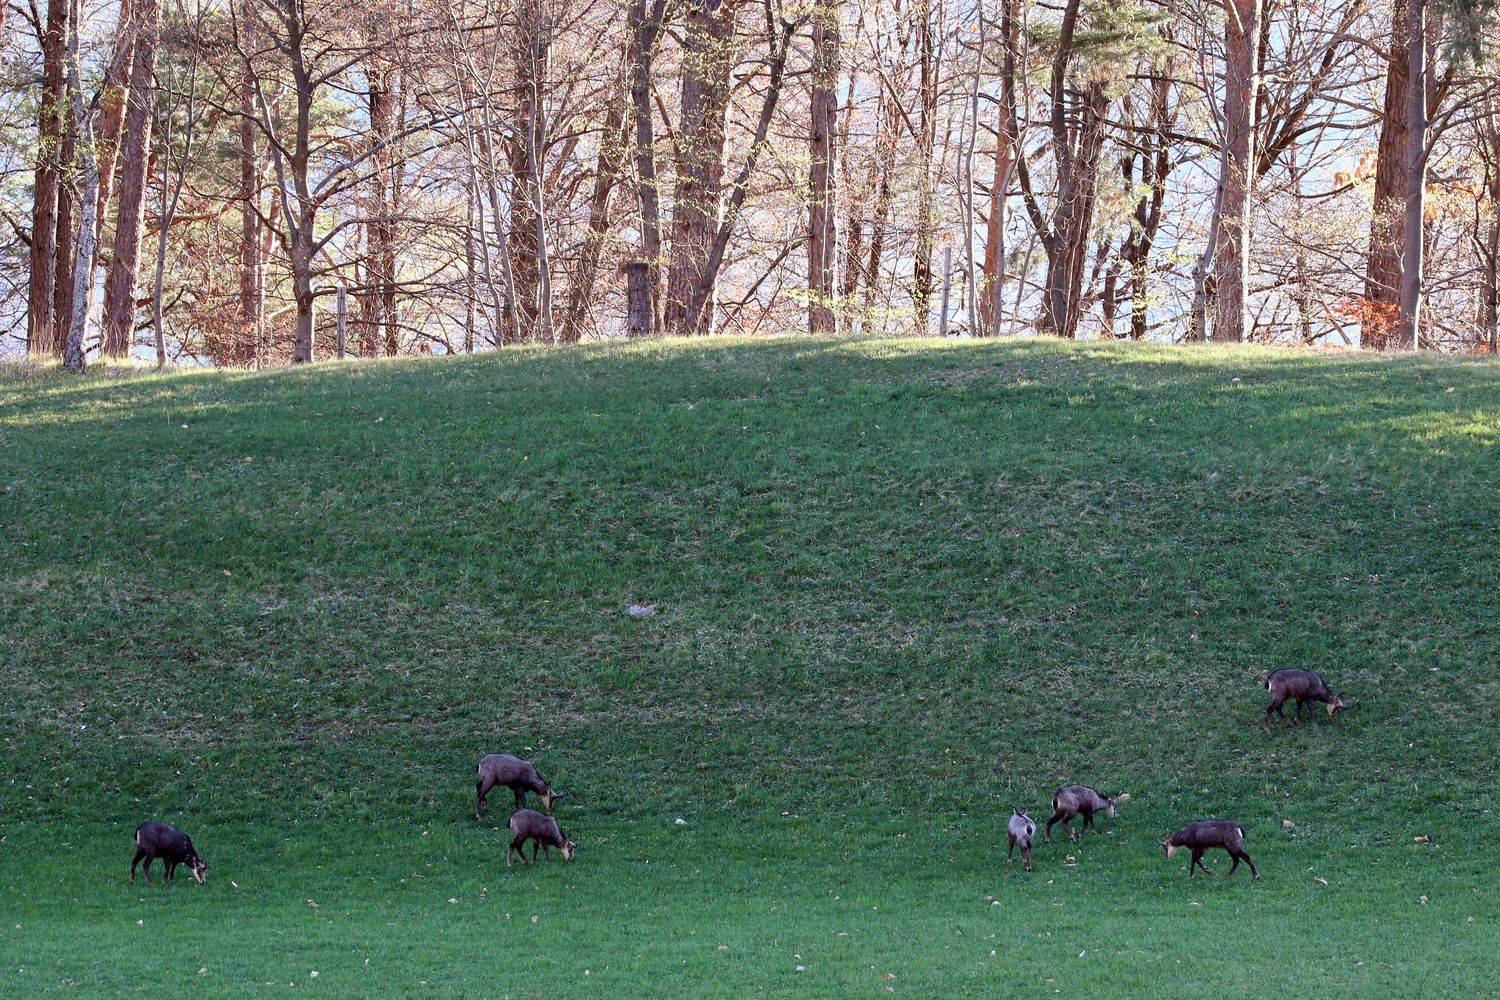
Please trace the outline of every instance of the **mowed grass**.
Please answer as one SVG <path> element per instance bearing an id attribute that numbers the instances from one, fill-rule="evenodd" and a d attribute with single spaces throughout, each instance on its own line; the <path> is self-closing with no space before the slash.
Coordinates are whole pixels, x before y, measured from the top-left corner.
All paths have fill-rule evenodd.
<path id="1" fill-rule="evenodd" d="M 337 996 L 646 997 L 1488 995 L 1500 970 L 1496 760 L 1500 657 L 1496 511 L 1500 488 L 1500 370 L 1486 361 L 1059 343 L 845 342 L 793 339 L 649 344 L 267 372 L 7 376 L 0 384 L 0 761 L 0 993 L 260 996 L 292 987 Z M 495 749 L 522 753 L 568 793 L 556 814 L 580 847 L 578 861 L 505 870 L 504 789 L 483 824 L 473 818 L 473 764 Z M 1052 789 L 1075 780 L 1132 796 L 1098 838 L 1037 846 L 1034 872 L 1006 863 L 1004 826 L 1014 804 L 1044 822 Z M 1335 720 L 1259 731 L 1265 673 L 1288 664 L 1315 668 L 1359 706 Z M 128 884 L 131 830 L 146 818 L 184 826 L 210 862 L 209 886 Z M 1262 874 L 1187 878 L 1185 855 L 1165 862 L 1155 841 L 1191 819 L 1235 818 Z"/>

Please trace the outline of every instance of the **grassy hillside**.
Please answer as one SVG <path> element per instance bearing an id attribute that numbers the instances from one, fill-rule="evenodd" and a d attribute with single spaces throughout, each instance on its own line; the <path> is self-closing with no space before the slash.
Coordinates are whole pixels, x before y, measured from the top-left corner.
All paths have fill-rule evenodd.
<path id="1" fill-rule="evenodd" d="M 1098 344 L 785 341 L 679 343 L 248 373 L 8 377 L 0 381 L 0 762 L 0 993 L 261 995 L 277 984 L 334 995 L 613 997 L 886 996 L 1343 996 L 1484 995 L 1500 969 L 1496 755 L 1500 389 L 1493 363 Z M 484 824 L 473 820 L 473 765 L 484 751 L 530 755 L 568 797 L 557 815 L 581 848 L 577 862 L 504 870 L 504 791 Z M 1075 780 L 1132 796 L 1083 846 L 1038 846 L 1034 873 L 1005 863 L 1004 824 L 1014 803 L 1043 821 L 1052 788 Z M 1155 840 L 1192 818 L 1238 819 L 1263 877 L 1187 878 L 1185 857 L 1164 861 Z M 1312 666 L 1360 705 L 1332 722 L 1259 731 L 1265 673 L 1284 665 Z M 208 887 L 128 885 L 131 830 L 146 818 L 185 826 L 211 864 Z M 645 620 L 624 613 L 637 600 L 659 607 Z"/>

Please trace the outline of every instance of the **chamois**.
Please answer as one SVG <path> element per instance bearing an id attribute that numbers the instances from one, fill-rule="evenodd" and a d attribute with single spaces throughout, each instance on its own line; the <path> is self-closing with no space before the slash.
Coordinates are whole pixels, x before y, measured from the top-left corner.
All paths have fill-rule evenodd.
<path id="1" fill-rule="evenodd" d="M 137 850 L 131 865 L 130 880 L 134 882 L 137 865 L 145 858 L 144 874 L 148 885 L 152 881 L 150 873 L 151 864 L 157 858 L 162 858 L 165 881 L 172 882 L 178 864 L 186 863 L 199 884 L 204 884 L 207 864 L 197 853 L 189 836 L 181 830 L 161 822 L 145 822 L 135 830 L 134 840 Z"/>
<path id="2" fill-rule="evenodd" d="M 1320 677 L 1312 671 L 1294 668 L 1284 668 L 1272 672 L 1266 679 L 1264 686 L 1272 695 L 1272 702 L 1265 710 L 1263 718 L 1263 729 L 1269 731 L 1269 721 L 1272 711 L 1284 720 L 1283 705 L 1288 699 L 1297 701 L 1292 722 L 1300 721 L 1302 710 L 1313 702 L 1326 702 L 1328 716 L 1333 717 L 1337 711 L 1351 707 L 1352 703 L 1343 701 L 1337 694 L 1333 693 Z M 1308 707 L 1309 719 L 1313 711 Z"/>
<path id="3" fill-rule="evenodd" d="M 540 796 L 544 810 L 551 811 L 555 800 L 562 797 L 564 793 L 554 792 L 545 780 L 540 777 L 532 762 L 505 753 L 497 753 L 484 756 L 478 764 L 476 787 L 476 819 L 482 819 L 489 791 L 497 786 L 507 786 L 514 792 L 516 809 L 526 807 L 526 792 L 531 791 Z"/>
<path id="4" fill-rule="evenodd" d="M 507 868 L 512 867 L 512 853 L 519 853 L 524 864 L 535 864 L 539 850 L 546 850 L 546 856 L 550 857 L 550 847 L 557 847 L 561 849 L 564 859 L 570 861 L 575 857 L 576 846 L 558 826 L 554 818 L 538 811 L 524 808 L 514 811 L 509 819 L 508 824 L 514 835 L 507 850 Z M 529 840 L 533 842 L 533 852 L 531 861 L 527 862 L 524 852 L 525 843 Z"/>
<path id="5" fill-rule="evenodd" d="M 1102 810 L 1111 818 L 1115 817 L 1117 803 L 1123 800 L 1121 796 L 1105 796 L 1089 786 L 1071 785 L 1057 789 L 1052 798 L 1053 813 L 1046 823 L 1045 840 L 1051 842 L 1050 832 L 1054 823 L 1061 821 L 1070 840 L 1075 839 L 1075 832 L 1069 825 L 1072 818 L 1078 814 L 1084 818 L 1076 837 L 1081 841 L 1083 830 L 1093 827 L 1093 814 Z"/>
<path id="6" fill-rule="evenodd" d="M 1189 875 L 1191 879 L 1195 865 L 1207 874 L 1213 873 L 1200 862 L 1204 851 L 1211 848 L 1222 848 L 1232 857 L 1233 863 L 1226 877 L 1232 877 L 1242 859 L 1248 864 L 1255 879 L 1260 879 L 1255 864 L 1242 847 L 1244 831 L 1238 823 L 1226 820 L 1204 820 L 1191 823 L 1160 842 L 1169 860 L 1178 848 L 1187 847 L 1191 852 Z"/>
<path id="7" fill-rule="evenodd" d="M 1007 861 L 1011 864 L 1016 846 L 1020 847 L 1024 864 L 1028 871 L 1032 870 L 1031 856 L 1036 828 L 1034 821 L 1028 816 L 1013 808 L 1013 814 L 1009 821 L 1008 830 L 1009 849 Z"/>

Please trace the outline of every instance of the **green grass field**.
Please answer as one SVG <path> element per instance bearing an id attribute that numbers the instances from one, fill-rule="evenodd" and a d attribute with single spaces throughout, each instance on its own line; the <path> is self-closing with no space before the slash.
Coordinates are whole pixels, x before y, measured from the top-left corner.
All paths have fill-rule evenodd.
<path id="1" fill-rule="evenodd" d="M 0 994 L 261 996 L 293 988 L 340 996 L 545 997 L 1393 997 L 1493 995 L 1500 964 L 1496 758 L 1500 670 L 1500 369 L 1485 361 L 1065 343 L 844 342 L 793 339 L 654 344 L 247 372 L 0 376 Z M 474 763 L 495 749 L 522 753 L 567 792 L 557 816 L 580 847 L 577 861 L 505 870 L 504 789 L 484 824 L 473 819 Z M 1005 824 L 1014 803 L 1044 821 L 1052 789 L 1075 780 L 1132 796 L 1085 844 L 1038 845 L 1033 873 L 1006 863 Z M 1156 840 L 1190 819 L 1238 819 L 1262 876 L 1188 876 L 1185 854 L 1166 862 Z M 129 884 L 132 829 L 147 818 L 184 826 L 210 863 L 208 886 Z M 1335 720 L 1259 731 L 1266 672 L 1308 665 L 1360 704 Z M 646 620 L 624 613 L 636 601 L 659 606 Z"/>

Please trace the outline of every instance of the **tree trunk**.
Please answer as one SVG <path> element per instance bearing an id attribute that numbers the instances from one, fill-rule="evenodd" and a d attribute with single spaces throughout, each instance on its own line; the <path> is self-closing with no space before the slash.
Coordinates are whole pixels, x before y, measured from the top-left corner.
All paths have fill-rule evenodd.
<path id="1" fill-rule="evenodd" d="M 513 92 L 518 96 L 505 148 L 513 181 L 510 202 L 510 255 L 517 300 L 510 306 L 523 341 L 550 340 L 550 276 L 546 263 L 546 238 L 538 132 L 544 111 L 541 105 L 547 63 L 542 56 L 548 45 L 549 29 L 534 5 L 517 14 L 510 46 L 514 73 Z"/>
<path id="2" fill-rule="evenodd" d="M 467 216 L 464 233 L 465 269 L 465 299 L 464 354 L 473 354 L 477 313 L 478 284 L 477 277 L 478 272 L 475 249 L 475 229 L 482 227 L 482 222 L 476 227 L 477 192 L 471 176 L 465 184 L 465 196 Z"/>
<path id="3" fill-rule="evenodd" d="M 1425 85 L 1428 63 L 1426 19 L 1426 0 L 1407 0 L 1410 13 L 1408 33 L 1407 148 L 1403 251 L 1400 281 L 1399 317 L 1394 348 L 1416 351 L 1420 346 L 1424 237 L 1427 113 L 1427 89 Z"/>
<path id="4" fill-rule="evenodd" d="M 365 68 L 369 122 L 368 136 L 371 147 L 379 147 L 371 158 L 370 176 L 367 181 L 364 202 L 365 262 L 364 287 L 359 296 L 358 343 L 372 356 L 379 357 L 384 346 L 387 353 L 396 353 L 386 342 L 388 290 L 394 283 L 394 233 L 389 144 L 394 131 L 393 95 L 388 85 L 388 72 L 377 56 Z"/>
<path id="5" fill-rule="evenodd" d="M 767 63 L 768 79 L 755 129 L 744 164 L 730 187 L 730 194 L 725 200 L 723 217 L 712 237 L 698 284 L 689 298 L 684 318 L 684 327 L 692 330 L 712 328 L 711 306 L 724 256 L 748 190 L 749 181 L 754 174 L 759 157 L 766 145 L 769 128 L 782 92 L 786 62 L 796 22 L 783 19 L 780 32 L 772 35 Z"/>
<path id="6" fill-rule="evenodd" d="M 865 292 L 862 312 L 871 317 L 881 275 L 881 266 L 884 256 L 890 209 L 893 201 L 893 185 L 902 116 L 895 94 L 886 94 L 882 87 L 881 109 L 883 114 L 878 121 L 874 160 L 872 165 L 874 197 L 870 222 L 870 245 L 864 274 Z"/>
<path id="7" fill-rule="evenodd" d="M 72 265 L 74 253 L 74 222 L 75 186 L 77 179 L 77 129 L 75 116 L 64 112 L 62 141 L 58 158 L 58 191 L 54 258 L 55 262 L 53 312 L 54 329 L 52 339 L 54 344 L 64 344 L 70 328 L 73 285 Z M 80 8 L 74 7 L 69 41 L 79 30 L 81 15 Z M 70 67 L 68 91 L 72 90 L 72 73 Z"/>
<path id="8" fill-rule="evenodd" d="M 655 162 L 654 118 L 650 101 L 654 49 L 663 22 L 666 0 L 633 0 L 629 12 L 631 32 L 631 102 L 635 126 L 635 162 L 641 217 L 642 249 L 647 267 L 646 290 L 649 300 L 651 323 L 643 332 L 631 325 L 631 336 L 645 336 L 662 329 L 659 289 L 662 255 L 658 183 Z"/>
<path id="9" fill-rule="evenodd" d="M 1082 317 L 1082 288 L 1090 241 L 1090 233 L 1096 201 L 1099 165 L 1104 139 L 1104 118 L 1109 102 L 1103 82 L 1084 83 L 1082 94 L 1072 110 L 1076 118 L 1076 145 L 1066 157 L 1067 169 L 1059 169 L 1057 204 L 1053 216 L 1050 236 L 1043 241 L 1049 255 L 1041 328 L 1042 332 L 1070 339 L 1076 337 Z"/>
<path id="10" fill-rule="evenodd" d="M 56 339 L 57 326 L 54 313 L 54 289 L 57 271 L 57 250 L 56 241 L 60 158 L 66 105 L 65 53 L 68 41 L 71 0 L 49 0 L 45 31 L 42 40 L 43 69 L 37 132 L 37 164 L 34 183 L 28 295 L 28 351 L 33 354 L 54 355 L 61 353 L 62 346 Z"/>
<path id="11" fill-rule="evenodd" d="M 1151 80 L 1151 100 L 1150 121 L 1155 127 L 1154 134 L 1146 142 L 1142 157 L 1142 183 L 1148 190 L 1138 199 L 1134 214 L 1135 224 L 1122 254 L 1131 269 L 1129 288 L 1131 304 L 1130 340 L 1143 340 L 1147 334 L 1150 281 L 1150 256 L 1161 222 L 1168 174 L 1171 168 L 1172 140 L 1170 136 L 1169 103 L 1171 81 L 1166 75 L 1153 73 Z"/>
<path id="12" fill-rule="evenodd" d="M 837 150 L 837 88 L 840 66 L 840 36 L 839 9 L 837 3 L 825 2 L 813 12 L 809 150 L 810 158 L 808 201 L 809 205 L 808 251 L 808 330 L 813 334 L 836 332 L 835 291 L 837 240 L 837 205 L 835 185 Z"/>
<path id="13" fill-rule="evenodd" d="M 1215 260 L 1215 313 L 1211 339 L 1223 342 L 1243 342 L 1247 336 L 1247 299 L 1249 279 L 1249 239 L 1255 159 L 1255 100 L 1258 62 L 1257 49 L 1261 31 L 1261 0 L 1224 0 L 1226 19 L 1226 61 L 1223 127 L 1229 154 L 1221 159 L 1223 198 L 1219 219 L 1220 233 Z"/>
<path id="14" fill-rule="evenodd" d="M 981 271 L 982 294 L 979 308 L 980 328 L 989 335 L 999 333 L 999 307 L 1004 281 L 1007 196 L 1015 161 L 1015 145 L 1017 138 L 1017 124 L 1011 114 L 1014 103 L 1015 72 L 1015 26 L 1012 0 L 1000 0 L 1000 44 L 1002 48 L 1002 95 L 997 107 L 995 165 L 990 191 L 985 250 Z"/>
<path id="15" fill-rule="evenodd" d="M 533 240 L 536 248 L 537 276 L 536 309 L 536 338 L 542 342 L 555 345 L 557 339 L 553 315 L 551 269 L 545 201 L 545 154 L 548 143 L 548 113 L 543 100 L 550 84 L 553 25 L 535 4 L 524 8 L 522 20 L 526 45 L 525 57 L 528 61 L 525 128 L 524 136 L 526 164 L 525 189 L 530 200 L 530 215 L 535 231 Z"/>
<path id="16" fill-rule="evenodd" d="M 635 261 L 624 264 L 627 281 L 627 336 L 633 338 L 648 336 L 652 330 L 651 299 L 649 284 L 650 265 L 646 262 Z"/>
<path id="17" fill-rule="evenodd" d="M 1016 164 L 1024 206 L 1048 258 L 1039 332 L 1067 338 L 1075 338 L 1083 313 L 1082 287 L 1097 196 L 1098 174 L 1104 139 L 1104 118 L 1110 103 L 1104 80 L 1093 74 L 1075 83 L 1070 83 L 1078 25 L 1083 6 L 1081 0 L 1067 0 L 1060 22 L 1047 93 L 1049 144 L 1054 164 L 1055 193 L 1049 217 L 1044 211 L 1032 182 L 1024 147 L 1015 146 Z M 1013 89 L 1006 94 L 1012 118 L 1017 117 Z"/>
<path id="18" fill-rule="evenodd" d="M 261 253 L 261 220 L 258 212 L 262 179 L 256 141 L 256 78 L 250 56 L 255 50 L 255 17 L 252 5 L 255 0 L 242 0 L 240 19 L 244 64 L 239 82 L 239 104 L 240 184 L 238 194 L 240 202 L 239 299 L 242 348 L 249 357 L 258 358 L 264 305 L 264 264 Z"/>
<path id="19" fill-rule="evenodd" d="M 918 0 L 914 12 L 917 19 L 919 73 L 917 159 L 918 204 L 917 208 L 913 291 L 912 295 L 917 335 L 925 335 L 928 329 L 931 297 L 933 287 L 932 256 L 935 232 L 933 223 L 934 187 L 932 172 L 937 112 L 937 73 L 932 0 Z"/>
<path id="20" fill-rule="evenodd" d="M 95 131 L 99 180 L 96 211 L 95 267 L 101 266 L 102 234 L 113 189 L 120 134 L 127 99 L 135 45 L 139 31 L 135 0 L 122 0 L 110 62 L 100 89 L 99 123 Z"/>
<path id="21" fill-rule="evenodd" d="M 561 329 L 561 341 L 574 344 L 581 339 L 586 325 L 600 258 L 611 226 L 610 199 L 624 161 L 628 139 L 625 129 L 625 75 L 629 73 L 628 52 L 627 61 L 612 91 L 605 113 L 590 200 L 587 231 L 578 265 L 572 278 Z"/>
<path id="22" fill-rule="evenodd" d="M 1405 233 L 1402 218 L 1409 161 L 1407 124 L 1410 71 L 1408 50 L 1411 14 L 1407 0 L 1392 0 L 1392 23 L 1383 112 L 1378 145 L 1361 326 L 1361 346 L 1379 349 L 1388 348 L 1395 337 Z"/>
<path id="23" fill-rule="evenodd" d="M 68 75 L 72 97 L 75 132 L 79 139 L 80 165 L 83 182 L 81 218 L 71 271 L 72 290 L 68 298 L 70 309 L 68 328 L 63 350 L 65 369 L 81 373 L 85 367 L 85 343 L 89 318 L 97 226 L 96 221 L 97 197 L 100 180 L 90 113 L 83 100 L 78 57 L 78 35 L 75 29 L 69 35 Z"/>
<path id="24" fill-rule="evenodd" d="M 685 20 L 681 112 L 678 134 L 677 178 L 664 321 L 668 334 L 689 336 L 708 333 L 712 326 L 712 309 L 704 309 L 690 326 L 690 305 L 704 278 L 710 246 L 718 223 L 730 71 L 735 60 L 734 29 L 737 0 L 690 0 Z"/>
<path id="25" fill-rule="evenodd" d="M 295 321 L 292 363 L 309 363 L 314 360 L 315 342 L 315 296 L 313 285 L 315 248 L 313 242 L 314 216 L 312 210 L 304 210 L 294 227 L 289 256 L 295 306 Z"/>
<path id="26" fill-rule="evenodd" d="M 104 353 L 111 357 L 126 357 L 131 349 L 134 336 L 136 299 L 135 292 L 147 181 L 148 152 L 153 114 L 154 76 L 160 19 L 160 0 L 138 0 L 136 7 L 138 31 L 133 53 L 129 95 L 123 127 L 122 159 L 115 238 L 105 290 Z"/>
<path id="27" fill-rule="evenodd" d="M 842 202 L 847 208 L 843 258 L 844 264 L 840 293 L 846 303 L 851 302 L 858 291 L 863 241 L 863 215 L 873 187 L 873 177 L 870 183 L 861 183 L 854 170 L 854 158 L 849 155 L 849 141 L 850 125 L 854 115 L 846 112 L 841 118 L 838 141 L 842 164 Z M 859 83 L 857 68 L 851 66 L 847 82 L 844 102 L 845 108 L 852 108 Z M 877 98 L 876 123 L 880 118 L 880 102 Z"/>

